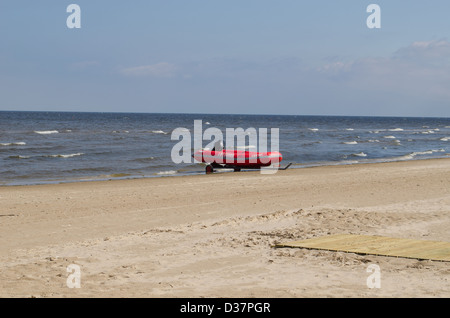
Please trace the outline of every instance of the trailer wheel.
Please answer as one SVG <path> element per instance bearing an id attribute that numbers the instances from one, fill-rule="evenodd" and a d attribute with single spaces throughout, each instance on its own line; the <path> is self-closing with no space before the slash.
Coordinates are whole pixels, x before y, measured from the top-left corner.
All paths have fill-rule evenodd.
<path id="1" fill-rule="evenodd" d="M 205 169 L 206 174 L 212 174 L 214 171 L 213 167 L 211 166 L 213 165 L 207 165 Z"/>

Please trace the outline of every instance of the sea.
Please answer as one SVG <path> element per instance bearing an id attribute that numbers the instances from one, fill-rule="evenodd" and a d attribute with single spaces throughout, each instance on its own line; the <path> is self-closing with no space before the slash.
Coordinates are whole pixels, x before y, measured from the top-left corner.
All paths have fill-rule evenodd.
<path id="1" fill-rule="evenodd" d="M 34 112 L 0 111 L 0 186 L 6 186 L 135 178 L 170 177 L 186 175 L 205 174 L 205 165 L 197 162 L 174 163 L 171 156 L 173 148 L 182 139 L 172 138 L 172 132 L 179 127 L 194 134 L 194 120 L 201 120 L 203 131 L 211 127 L 218 128 L 225 136 L 227 128 L 237 129 L 266 128 L 269 132 L 278 127 L 279 149 L 283 156 L 281 167 L 292 162 L 290 169 L 329 165 L 341 165 L 414 160 L 433 158 L 448 158 L 450 154 L 450 118 L 372 117 L 338 116 L 253 115 L 225 114 L 119 113 L 93 112 Z M 247 144 L 245 148 L 253 151 L 257 145 Z M 211 140 L 204 140 L 202 146 L 207 145 Z M 271 144 L 268 138 L 269 151 Z"/>

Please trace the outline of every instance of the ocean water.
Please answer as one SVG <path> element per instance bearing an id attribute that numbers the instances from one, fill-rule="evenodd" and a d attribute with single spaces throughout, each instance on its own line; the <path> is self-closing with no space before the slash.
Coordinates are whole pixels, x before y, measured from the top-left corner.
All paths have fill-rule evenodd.
<path id="1" fill-rule="evenodd" d="M 292 161 L 292 168 L 325 165 L 351 164 L 450 157 L 450 118 L 357 117 L 316 116 L 238 115 L 188 114 L 97 113 L 65 112 L 20 112 L 0 111 L 0 185 L 15 185 L 128 178 L 157 177 L 204 173 L 204 164 L 194 163 L 174 164 L 171 158 L 171 150 L 179 140 L 171 140 L 171 134 L 174 129 L 182 127 L 194 132 L 194 120 L 202 120 L 204 130 L 210 127 L 217 127 L 225 134 L 227 128 L 279 128 L 279 149 L 283 156 L 281 167 Z M 205 139 L 203 147 L 210 142 Z M 251 151 L 254 145 L 248 145 Z"/>

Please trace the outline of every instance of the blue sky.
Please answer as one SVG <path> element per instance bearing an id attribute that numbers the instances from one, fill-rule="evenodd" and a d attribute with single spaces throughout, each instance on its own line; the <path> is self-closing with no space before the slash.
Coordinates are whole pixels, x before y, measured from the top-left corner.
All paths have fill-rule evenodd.
<path id="1" fill-rule="evenodd" d="M 263 0 L 177 0 L 167 1 L 45 0 L 36 1 L 2 0 L 0 4 L 0 110 L 91 111 L 278 114 L 322 115 L 415 116 L 450 117 L 450 2 L 442 0 L 426 1 L 372 1 L 350 0 L 337 1 Z M 81 29 L 68 29 L 66 7 L 73 2 L 81 7 Z M 368 29 L 366 7 L 373 2 L 381 7 L 381 29 Z"/>

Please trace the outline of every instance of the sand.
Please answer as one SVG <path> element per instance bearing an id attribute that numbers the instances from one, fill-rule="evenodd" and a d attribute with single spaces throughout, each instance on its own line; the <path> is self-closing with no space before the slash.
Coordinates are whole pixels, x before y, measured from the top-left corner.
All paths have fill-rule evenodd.
<path id="1" fill-rule="evenodd" d="M 276 243 L 342 233 L 375 235 L 450 242 L 450 158 L 416 161 L 290 169 L 271 175 L 263 175 L 256 171 L 206 175 L 23 186 L 0 187 L 0 297 L 243 297 L 297 298 L 324 297 L 450 297 L 450 262 L 443 262 L 292 248 L 273 248 Z M 380 288 L 368 288 L 367 279 L 373 273 L 366 271 L 373 263 L 380 268 Z M 67 282 L 69 275 L 75 274 L 66 270 L 73 263 L 80 268 L 80 288 L 69 288 Z"/>

